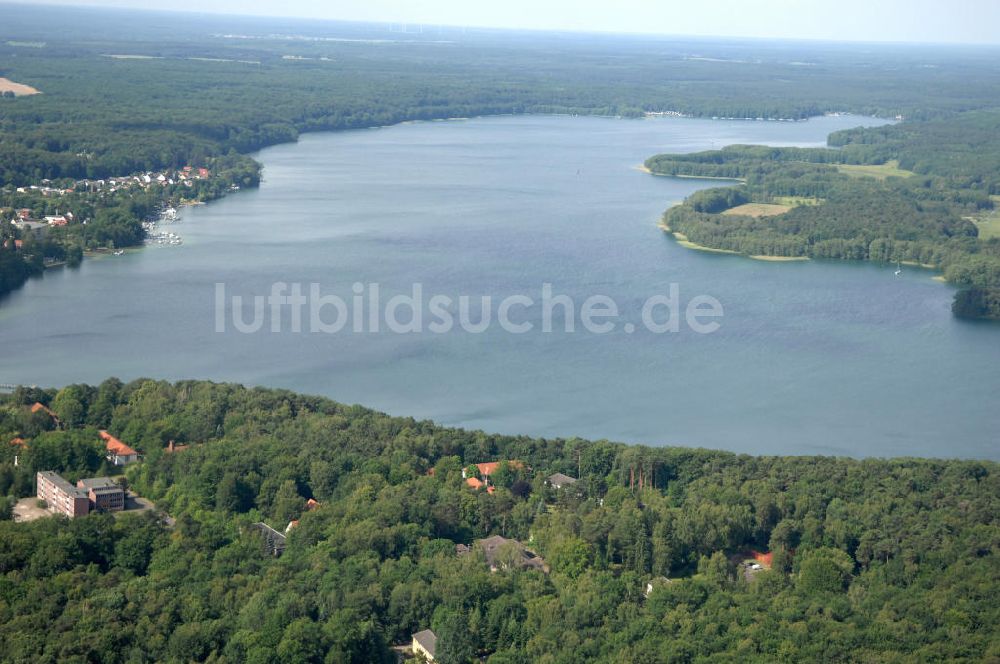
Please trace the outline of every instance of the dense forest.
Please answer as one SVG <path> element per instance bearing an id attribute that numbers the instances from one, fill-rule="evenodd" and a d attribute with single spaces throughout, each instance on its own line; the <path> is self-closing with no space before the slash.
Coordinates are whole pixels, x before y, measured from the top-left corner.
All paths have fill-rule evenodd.
<path id="1" fill-rule="evenodd" d="M 1000 238 L 980 238 L 975 219 L 993 210 L 1000 187 L 1000 111 L 977 111 L 939 120 L 836 132 L 830 136 L 831 148 L 775 148 L 760 146 L 731 146 L 720 150 L 682 155 L 655 155 L 645 165 L 656 174 L 731 178 L 741 181 L 733 187 L 702 190 L 664 214 L 664 225 L 698 245 L 752 255 L 915 263 L 943 270 L 947 280 L 963 288 L 954 303 L 956 316 L 995 318 L 1000 291 Z M 789 210 L 766 216 L 739 214 L 738 206 L 748 203 L 782 203 L 792 201 Z"/>
<path id="2" fill-rule="evenodd" d="M 58 391 L 20 388 L 0 405 L 0 433 L 23 438 L 24 447 L 3 445 L 0 495 L 9 495 L 0 515 L 9 518 L 12 499 L 30 494 L 35 470 L 55 469 L 70 479 L 109 472 L 96 432 L 105 428 L 139 449 L 144 458 L 125 470 L 129 487 L 157 503 L 158 513 L 51 517 L 28 523 L 0 522 L 0 660 L 12 662 L 394 662 L 391 645 L 408 643 L 411 634 L 430 627 L 438 636 L 438 660 L 447 664 L 485 657 L 490 662 L 896 661 L 990 661 L 1000 658 L 1000 467 L 981 461 L 741 456 L 723 452 L 491 435 L 442 427 L 288 392 L 200 382 L 109 381 L 98 386 L 72 385 Z M 493 574 L 480 554 L 456 555 L 456 547 L 496 533 L 522 542 L 547 560 L 550 571 L 508 565 Z M 269 556 L 251 523 L 263 521 L 280 530 L 297 519 L 282 556 Z M 495 492 L 476 490 L 461 479 L 463 466 L 506 460 L 491 478 Z M 770 568 L 750 574 L 737 558 L 750 550 L 773 554 Z M 579 478 L 570 488 L 554 489 L 544 479 L 555 471 Z M 47 413 L 28 406 L 40 400 L 60 418 L 59 428 Z"/>

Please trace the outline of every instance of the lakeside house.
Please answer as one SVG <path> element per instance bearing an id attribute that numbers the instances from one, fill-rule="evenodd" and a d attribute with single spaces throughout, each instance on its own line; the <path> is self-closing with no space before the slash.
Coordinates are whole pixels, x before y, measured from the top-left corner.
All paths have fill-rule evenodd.
<path id="1" fill-rule="evenodd" d="M 422 657 L 429 662 L 435 661 L 436 645 L 437 638 L 432 630 L 426 629 L 412 635 L 411 651 L 415 656 Z"/>
<path id="2" fill-rule="evenodd" d="M 14 220 L 13 225 L 23 233 L 27 233 L 32 235 L 37 238 L 40 238 L 44 236 L 49 227 L 47 223 L 26 218 Z"/>

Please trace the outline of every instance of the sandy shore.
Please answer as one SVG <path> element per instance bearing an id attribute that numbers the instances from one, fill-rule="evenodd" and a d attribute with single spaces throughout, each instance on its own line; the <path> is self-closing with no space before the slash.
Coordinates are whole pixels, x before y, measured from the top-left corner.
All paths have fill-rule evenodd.
<path id="1" fill-rule="evenodd" d="M 662 177 L 673 177 L 685 179 L 713 180 L 733 182 L 745 182 L 745 180 L 741 178 L 736 178 L 709 176 L 685 175 L 673 175 L 658 173 L 654 172 L 644 165 L 640 165 L 633 167 L 636 170 L 652 175 Z"/>

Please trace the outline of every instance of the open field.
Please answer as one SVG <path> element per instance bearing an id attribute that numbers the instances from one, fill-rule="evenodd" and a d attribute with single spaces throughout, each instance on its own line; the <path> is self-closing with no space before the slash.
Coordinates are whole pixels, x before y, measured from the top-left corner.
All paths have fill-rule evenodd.
<path id="1" fill-rule="evenodd" d="M 822 204 L 824 199 L 816 197 L 794 196 L 774 196 L 773 200 L 775 204 L 793 207 L 802 206 L 813 206 Z"/>
<path id="2" fill-rule="evenodd" d="M 889 160 L 885 164 L 877 165 L 854 165 L 842 164 L 837 166 L 838 171 L 851 176 L 860 177 L 873 177 L 880 180 L 884 180 L 888 177 L 909 177 L 915 174 L 913 172 L 899 168 L 898 160 Z"/>
<path id="3" fill-rule="evenodd" d="M 0 77 L 0 93 L 9 92 L 13 92 L 15 96 L 24 96 L 40 94 L 40 91 L 30 86 L 14 82 L 6 78 Z"/>
<path id="4" fill-rule="evenodd" d="M 980 239 L 988 239 L 1000 237 L 1000 196 L 991 196 L 991 198 L 998 207 L 984 214 L 972 217 L 968 217 L 977 227 Z"/>
<path id="5" fill-rule="evenodd" d="M 725 210 L 722 214 L 727 215 L 741 215 L 755 217 L 760 217 L 773 216 L 785 213 L 792 209 L 792 206 L 788 205 L 757 203 L 748 203 Z"/>

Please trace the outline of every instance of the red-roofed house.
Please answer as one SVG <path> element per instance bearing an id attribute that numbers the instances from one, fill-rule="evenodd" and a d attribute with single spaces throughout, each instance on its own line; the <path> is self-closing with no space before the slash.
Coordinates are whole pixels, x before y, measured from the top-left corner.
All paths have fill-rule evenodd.
<path id="1" fill-rule="evenodd" d="M 14 437 L 9 443 L 11 446 L 15 446 L 23 448 L 27 445 L 26 441 L 22 438 L 18 437 Z"/>
<path id="2" fill-rule="evenodd" d="M 53 411 L 43 404 L 39 402 L 35 402 L 31 407 L 31 411 L 33 414 L 43 412 L 49 416 L 57 426 L 61 423 L 58 417 Z"/>
<path id="3" fill-rule="evenodd" d="M 106 442 L 107 459 L 117 466 L 125 465 L 138 460 L 138 453 L 133 449 L 107 432 L 108 431 L 100 430 L 99 435 Z"/>
<path id="4" fill-rule="evenodd" d="M 310 511 L 319 507 L 320 503 L 313 498 L 309 498 L 306 502 L 306 509 Z"/>
<path id="5" fill-rule="evenodd" d="M 482 480 L 474 477 L 468 477 L 467 469 L 463 468 L 462 473 L 467 485 L 478 490 L 485 487 L 488 493 L 492 494 L 495 490 L 494 486 L 490 484 L 489 476 L 497 471 L 503 462 L 502 460 L 497 462 L 491 462 L 475 464 L 476 467 Z M 515 460 L 506 461 L 509 467 L 519 469 L 524 468 L 524 464 L 521 461 Z"/>
<path id="6" fill-rule="evenodd" d="M 485 478 L 497 471 L 503 462 L 501 460 L 496 462 L 491 462 L 475 464 L 481 476 Z M 523 463 L 517 460 L 511 460 L 506 462 L 510 468 L 520 469 L 524 467 Z M 465 471 L 463 469 L 463 476 L 465 475 Z"/>

